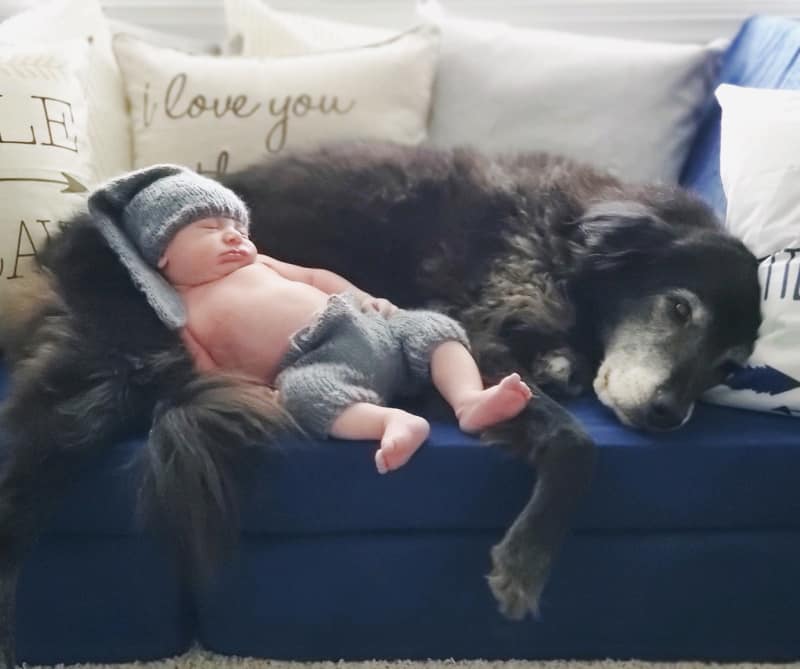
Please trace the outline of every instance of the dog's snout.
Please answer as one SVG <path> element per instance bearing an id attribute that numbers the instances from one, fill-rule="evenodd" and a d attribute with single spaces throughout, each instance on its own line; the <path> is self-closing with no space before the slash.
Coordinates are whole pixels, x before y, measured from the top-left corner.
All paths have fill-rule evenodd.
<path id="1" fill-rule="evenodd" d="M 669 430 L 679 427 L 683 422 L 686 416 L 687 410 L 685 405 L 679 400 L 675 394 L 660 388 L 655 394 L 650 403 L 647 413 L 647 419 L 648 425 L 652 428 L 660 430 Z"/>

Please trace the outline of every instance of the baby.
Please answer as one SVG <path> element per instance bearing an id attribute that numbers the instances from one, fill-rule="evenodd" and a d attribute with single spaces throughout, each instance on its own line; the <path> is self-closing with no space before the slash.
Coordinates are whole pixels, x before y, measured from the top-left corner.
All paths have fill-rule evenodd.
<path id="1" fill-rule="evenodd" d="M 401 467 L 426 440 L 430 427 L 423 418 L 387 405 L 397 395 L 410 393 L 423 382 L 432 382 L 454 411 L 462 430 L 473 433 L 519 414 L 533 394 L 517 374 L 511 374 L 492 387 L 484 388 L 463 329 L 453 320 L 436 312 L 399 309 L 387 300 L 375 298 L 332 272 L 289 264 L 258 253 L 248 237 L 249 218 L 246 206 L 235 194 L 217 182 L 177 166 L 161 165 L 134 172 L 106 184 L 92 194 L 88 203 L 97 225 L 163 321 L 179 331 L 199 370 L 233 370 L 278 388 L 278 398 L 303 429 L 317 436 L 380 441 L 374 460 L 380 474 Z"/>

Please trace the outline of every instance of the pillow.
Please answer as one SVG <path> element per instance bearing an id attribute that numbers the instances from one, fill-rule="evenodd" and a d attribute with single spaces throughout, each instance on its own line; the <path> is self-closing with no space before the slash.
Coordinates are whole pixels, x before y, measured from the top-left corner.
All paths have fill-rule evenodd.
<path id="1" fill-rule="evenodd" d="M 467 20 L 448 16 L 434 1 L 420 4 L 419 14 L 441 27 L 442 49 L 434 96 L 430 142 L 445 147 L 467 143 L 485 150 L 542 150 L 563 154 L 607 168 L 626 180 L 676 182 L 706 104 L 712 93 L 718 56 L 717 50 L 702 46 L 593 37 L 547 30 L 525 29 L 490 21 Z"/>
<path id="2" fill-rule="evenodd" d="M 392 37 L 393 32 L 379 28 L 357 25 L 275 10 L 260 0 L 224 0 L 227 33 L 229 40 L 241 39 L 242 55 L 279 57 L 303 55 L 315 52 L 357 47 L 384 41 Z"/>
<path id="3" fill-rule="evenodd" d="M 190 53 L 202 53 L 210 55 L 220 55 L 224 49 L 222 45 L 206 40 L 195 38 L 190 36 L 164 32 L 137 24 L 114 19 L 108 19 L 109 29 L 113 35 L 122 33 L 131 35 L 157 46 L 164 46 Z"/>
<path id="4" fill-rule="evenodd" d="M 88 143 L 91 147 L 94 158 L 91 175 L 86 178 L 90 186 L 131 168 L 131 137 L 121 79 L 111 47 L 111 35 L 98 0 L 54 0 L 36 6 L 30 10 L 9 18 L 0 24 L 0 42 L 19 44 L 51 44 L 77 39 L 87 40 L 90 44 L 90 52 L 84 71 L 80 73 L 86 84 L 89 114 L 88 121 Z"/>
<path id="5" fill-rule="evenodd" d="M 439 40 L 434 28 L 421 28 L 366 48 L 278 59 L 222 58 L 188 54 L 153 46 L 128 36 L 116 36 L 114 45 L 130 101 L 134 139 L 134 165 L 140 167 L 160 162 L 173 162 L 216 176 L 291 149 L 304 148 L 335 140 L 356 139 L 383 139 L 409 144 L 420 143 L 425 137 Z"/>
<path id="6" fill-rule="evenodd" d="M 59 224 L 83 205 L 87 189 L 94 173 L 92 166 L 94 160 L 87 137 L 88 120 L 85 102 L 86 94 L 82 80 L 91 48 L 85 40 L 41 46 L 0 45 L 0 219 L 0 315 L 4 312 L 12 292 L 21 289 L 34 270 L 35 255 L 45 239 L 58 230 Z"/>
<path id="7" fill-rule="evenodd" d="M 706 399 L 715 403 L 800 416 L 800 121 L 800 91 L 745 88 L 725 84 L 719 87 L 717 94 L 722 110 L 721 133 L 721 178 L 728 204 L 726 224 L 729 230 L 746 244 L 760 260 L 759 276 L 761 285 L 763 321 L 753 354 L 745 367 L 735 373 L 723 384 L 706 393 Z"/>

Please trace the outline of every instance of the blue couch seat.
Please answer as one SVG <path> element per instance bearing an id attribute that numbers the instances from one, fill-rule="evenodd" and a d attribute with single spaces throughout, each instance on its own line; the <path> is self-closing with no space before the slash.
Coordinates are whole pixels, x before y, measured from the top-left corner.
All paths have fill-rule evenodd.
<path id="1" fill-rule="evenodd" d="M 19 634 L 21 657 L 34 662 L 155 656 L 182 651 L 195 634 L 207 648 L 224 653 L 282 658 L 454 657 L 595 657 L 634 653 L 643 657 L 718 656 L 728 654 L 731 640 L 743 656 L 783 658 L 800 656 L 795 626 L 800 614 L 800 587 L 791 582 L 800 556 L 800 447 L 795 419 L 703 405 L 683 430 L 658 436 L 629 430 L 592 397 L 570 403 L 570 408 L 599 445 L 596 478 L 544 596 L 541 621 L 508 622 L 497 613 L 484 578 L 490 569 L 487 552 L 527 501 L 535 473 L 525 464 L 460 432 L 452 423 L 435 423 L 429 441 L 402 470 L 381 477 L 373 466 L 374 444 L 363 442 L 286 442 L 267 452 L 251 474 L 243 501 L 241 548 L 210 587 L 191 602 L 182 591 L 177 567 L 154 539 L 137 529 L 133 514 L 137 474 L 131 463 L 144 442 L 140 437 L 113 446 L 85 466 L 26 565 L 20 589 Z M 688 623 L 705 610 L 722 637 L 709 637 L 709 624 Z M 752 568 L 770 545 L 770 570 Z M 686 632 L 676 646 L 673 632 L 676 624 Z M 108 648 L 97 644 L 97 638 L 109 638 Z M 113 601 L 127 602 L 122 612 Z"/>

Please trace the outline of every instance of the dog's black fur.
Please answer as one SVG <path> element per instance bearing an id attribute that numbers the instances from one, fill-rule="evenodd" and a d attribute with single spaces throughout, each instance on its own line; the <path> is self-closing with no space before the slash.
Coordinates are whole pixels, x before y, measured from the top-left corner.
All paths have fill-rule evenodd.
<path id="1" fill-rule="evenodd" d="M 623 184 L 603 173 L 561 158 L 532 153 L 492 158 L 467 150 L 446 151 L 372 144 L 337 146 L 257 166 L 223 179 L 251 206 L 253 239 L 262 252 L 297 264 L 325 266 L 344 275 L 360 287 L 405 307 L 434 306 L 460 319 L 469 331 L 484 374 L 494 377 L 516 369 L 554 395 L 582 393 L 593 379 L 600 398 L 627 424 L 648 429 L 670 429 L 685 421 L 697 396 L 724 376 L 729 364 L 743 361 L 751 350 L 760 321 L 756 259 L 739 242 L 723 233 L 708 206 L 678 188 Z M 627 388 L 621 373 L 639 374 L 634 388 Z M 600 365 L 605 378 L 595 378 Z"/>
<path id="2" fill-rule="evenodd" d="M 755 258 L 717 229 L 713 217 L 703 205 L 680 190 L 624 186 L 609 176 L 565 160 L 538 155 L 493 160 L 469 151 L 449 152 L 378 145 L 344 145 L 253 168 L 225 179 L 253 208 L 253 235 L 262 251 L 285 260 L 331 267 L 368 290 L 406 306 L 435 306 L 464 320 L 484 372 L 489 378 L 513 370 L 554 391 L 575 392 L 599 367 L 608 377 L 599 391 L 613 387 L 626 359 L 639 366 L 652 353 L 662 380 L 637 409 L 612 394 L 604 399 L 625 422 L 667 428 L 684 419 L 685 407 L 724 373 L 724 363 L 749 353 L 760 321 Z M 7 666 L 13 666 L 13 593 L 19 561 L 46 514 L 45 501 L 58 502 L 57 485 L 68 478 L 74 464 L 126 433 L 150 431 L 143 459 L 142 508 L 157 516 L 190 565 L 193 581 L 206 575 L 235 534 L 236 466 L 294 427 L 268 390 L 229 375 L 197 376 L 176 335 L 163 328 L 84 213 L 80 215 L 44 250 L 42 282 L 35 306 L 23 309 L 6 346 L 13 365 L 13 385 L 0 417 L 9 449 L 0 480 L 0 649 Z M 593 456 L 592 442 L 574 419 L 547 394 L 536 388 L 536 397 L 519 417 L 484 432 L 483 439 L 510 447 L 537 468 L 538 481 L 529 502 L 494 551 L 490 585 L 505 615 L 520 617 L 535 606 L 577 503 L 589 485 Z M 647 342 L 640 357 L 622 355 L 636 343 Z"/>
<path id="3" fill-rule="evenodd" d="M 6 355 L 12 366 L 12 387 L 0 413 L 0 425 L 7 456 L 0 471 L 0 669 L 14 667 L 13 611 L 17 572 L 22 556 L 59 500 L 59 493 L 78 464 L 98 451 L 124 436 L 147 434 L 147 446 L 140 454 L 141 481 L 138 510 L 144 520 L 151 520 L 172 541 L 190 583 L 205 582 L 211 569 L 230 549 L 236 536 L 236 486 L 250 459 L 295 427 L 268 389 L 233 375 L 219 374 L 199 376 L 178 337 L 163 326 L 85 213 L 77 216 L 44 250 L 39 258 L 43 269 L 31 304 L 17 305 L 13 312 L 19 314 L 13 327 L 6 323 Z"/>

